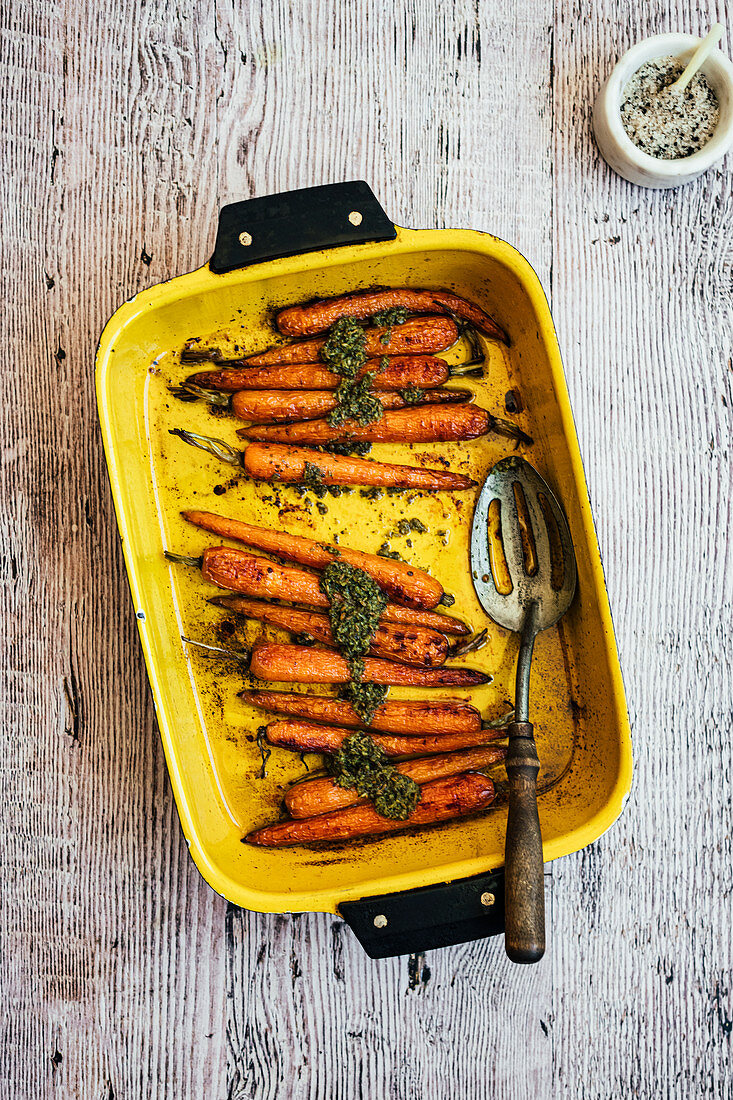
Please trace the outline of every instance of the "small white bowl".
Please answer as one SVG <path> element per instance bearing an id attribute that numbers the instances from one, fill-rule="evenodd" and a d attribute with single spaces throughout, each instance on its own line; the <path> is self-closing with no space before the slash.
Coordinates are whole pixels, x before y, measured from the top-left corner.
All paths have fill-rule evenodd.
<path id="1" fill-rule="evenodd" d="M 691 35 L 672 33 L 650 37 L 640 42 L 621 57 L 597 97 L 593 112 L 593 128 L 600 152 L 611 168 L 630 182 L 651 188 L 670 188 L 689 182 L 723 158 L 733 144 L 733 63 L 719 50 L 712 51 L 699 70 L 705 75 L 716 93 L 720 107 L 720 118 L 712 138 L 697 152 L 687 157 L 670 160 L 659 159 L 646 154 L 631 141 L 623 127 L 620 110 L 624 90 L 632 75 L 647 62 L 669 56 L 676 56 L 685 65 L 701 40 Z"/>

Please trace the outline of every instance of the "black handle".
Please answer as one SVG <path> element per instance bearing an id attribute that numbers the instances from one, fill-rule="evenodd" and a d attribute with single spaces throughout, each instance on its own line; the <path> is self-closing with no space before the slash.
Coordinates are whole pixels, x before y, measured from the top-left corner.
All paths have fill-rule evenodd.
<path id="1" fill-rule="evenodd" d="M 452 882 L 398 893 L 370 897 L 340 904 L 339 911 L 371 958 L 383 958 L 429 950 L 498 935 L 504 931 L 504 874 L 499 870 Z"/>
<path id="2" fill-rule="evenodd" d="M 339 246 L 395 239 L 395 226 L 384 212 L 368 184 L 362 180 L 302 189 L 243 201 L 225 206 L 220 213 L 215 249 L 210 261 L 210 270 L 218 274 L 276 258 Z"/>
<path id="3" fill-rule="evenodd" d="M 541 833 L 537 805 L 537 779 L 539 764 L 531 722 L 510 724 L 508 754 L 505 762 L 508 779 L 509 805 L 505 852 L 505 944 L 508 957 L 518 963 L 534 963 L 541 959 L 545 950 L 544 868 Z"/>

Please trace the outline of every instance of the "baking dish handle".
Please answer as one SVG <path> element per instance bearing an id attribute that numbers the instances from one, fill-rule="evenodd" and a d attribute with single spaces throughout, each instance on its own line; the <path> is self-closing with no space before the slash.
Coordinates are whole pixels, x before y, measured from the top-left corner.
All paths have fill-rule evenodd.
<path id="1" fill-rule="evenodd" d="M 337 908 L 371 958 L 384 958 L 459 944 L 504 933 L 504 871 L 499 870 L 456 881 L 413 890 L 345 902 Z"/>
<path id="2" fill-rule="evenodd" d="M 352 181 L 307 188 L 248 200 L 228 205 L 221 209 L 215 247 L 209 266 L 212 272 L 219 274 L 277 258 L 340 246 L 395 239 L 397 231 L 365 181 Z"/>

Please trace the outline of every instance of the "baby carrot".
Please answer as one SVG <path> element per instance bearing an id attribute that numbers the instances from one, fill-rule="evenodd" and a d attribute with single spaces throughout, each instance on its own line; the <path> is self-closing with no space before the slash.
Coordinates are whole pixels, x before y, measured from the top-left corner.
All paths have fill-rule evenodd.
<path id="1" fill-rule="evenodd" d="M 365 723 L 349 702 L 336 698 L 293 692 L 281 692 L 265 690 L 243 690 L 239 697 L 245 702 L 268 711 L 311 721 L 347 727 L 351 729 L 368 729 L 405 735 L 415 735 L 461 733 L 477 733 L 483 728 L 480 712 L 464 699 L 453 699 L 396 701 L 387 700 L 376 709 L 369 723 Z"/>
<path id="2" fill-rule="evenodd" d="M 413 467 L 325 453 L 275 443 L 255 442 L 248 445 L 244 453 L 242 464 L 249 475 L 257 480 L 286 482 L 303 484 L 307 475 L 306 466 L 324 485 L 355 485 L 461 491 L 475 486 L 476 482 L 466 476 L 448 471 Z"/>
<path id="3" fill-rule="evenodd" d="M 297 305 L 282 310 L 277 314 L 276 323 L 280 332 L 289 336 L 307 336 L 328 330 L 338 319 L 345 317 L 364 319 L 391 308 L 401 308 L 416 314 L 437 313 L 450 313 L 469 322 L 482 333 L 508 344 L 508 339 L 505 333 L 491 316 L 478 306 L 454 293 L 444 290 L 417 290 L 409 288 L 384 288 L 370 291 L 364 291 L 318 301 L 305 305 Z"/>
<path id="4" fill-rule="evenodd" d="M 346 683 L 351 681 L 351 671 L 345 658 L 332 650 L 303 646 L 268 643 L 256 646 L 251 654 L 250 671 L 255 678 L 267 681 L 311 683 Z M 432 668 L 417 668 L 376 658 L 363 658 L 364 669 L 363 676 L 364 680 L 382 684 L 422 687 L 468 687 L 491 682 L 491 676 L 474 669 L 450 667 Z"/>
<path id="5" fill-rule="evenodd" d="M 240 420 L 258 423 L 278 423 L 284 421 L 314 420 L 325 416 L 336 408 L 337 402 L 333 390 L 251 390 L 243 389 L 231 395 L 230 404 L 232 413 Z M 471 399 L 470 391 L 439 388 L 432 390 L 425 390 L 413 400 L 408 401 L 401 393 L 393 391 L 380 391 L 377 396 L 380 403 L 385 410 L 399 409 L 434 404 L 458 404 Z M 221 395 L 217 394 L 218 400 L 225 400 Z"/>
<path id="6" fill-rule="evenodd" d="M 246 838 L 248 843 L 260 846 L 285 846 L 323 841 L 333 843 L 359 837 L 397 832 L 417 826 L 425 826 L 467 815 L 485 808 L 494 800 L 494 786 L 491 779 L 478 773 L 469 772 L 437 780 L 422 787 L 420 799 L 407 820 L 396 820 L 382 817 L 371 804 L 355 806 L 310 818 L 279 823 L 252 832 Z"/>
<path id="7" fill-rule="evenodd" d="M 505 747 L 494 745 L 441 754 L 402 762 L 396 765 L 396 770 L 412 779 L 421 786 L 437 779 L 458 774 L 464 771 L 477 770 L 488 767 L 504 759 L 507 751 Z M 284 804 L 292 818 L 306 818 L 344 808 L 351 805 L 368 803 L 368 799 L 359 795 L 357 789 L 341 787 L 330 777 L 320 777 L 291 785 L 285 795 Z"/>
<path id="8" fill-rule="evenodd" d="M 334 546 L 301 536 L 290 535 L 283 531 L 259 527 L 242 520 L 233 519 L 197 510 L 187 510 L 181 513 L 188 521 L 205 530 L 246 544 L 254 548 L 320 571 L 325 569 L 336 560 L 361 569 L 372 577 L 383 591 L 392 598 L 412 607 L 433 608 L 439 603 L 444 591 L 440 583 L 423 570 L 409 564 L 341 546 Z"/>
<path id="9" fill-rule="evenodd" d="M 255 425 L 237 430 L 237 434 L 244 439 L 306 445 L 320 445 L 344 439 L 391 443 L 424 443 L 474 439 L 492 431 L 497 421 L 487 410 L 472 404 L 438 405 L 384 411 L 379 419 L 365 425 L 348 419 L 335 428 L 326 418 L 284 425 Z"/>
<path id="10" fill-rule="evenodd" d="M 364 330 L 365 343 L 364 350 L 368 357 L 380 360 L 384 357 L 433 354 L 447 349 L 458 340 L 458 328 L 453 320 L 445 316 L 411 318 L 404 323 L 390 327 L 378 326 L 369 327 Z M 290 364 L 316 363 L 321 361 L 321 352 L 326 341 L 326 336 L 284 345 L 274 346 L 262 352 L 236 359 L 225 360 L 215 348 L 208 356 L 214 361 L 231 365 L 255 367 Z M 186 345 L 181 356 L 182 361 L 200 361 L 207 357 L 208 350 L 197 345 Z"/>
<path id="11" fill-rule="evenodd" d="M 407 628 L 388 622 L 378 624 L 368 651 L 374 655 L 410 665 L 435 667 L 443 665 L 448 655 L 448 642 L 443 634 L 424 627 Z M 208 602 L 231 609 L 249 618 L 265 622 L 295 634 L 307 634 L 326 645 L 331 646 L 335 645 L 328 616 L 306 610 L 236 597 L 227 599 L 214 598 Z"/>
<path id="12" fill-rule="evenodd" d="M 214 455 L 219 460 L 243 469 L 253 479 L 303 485 L 308 484 L 311 488 L 330 485 L 362 485 L 431 490 L 467 490 L 477 483 L 466 476 L 443 470 L 425 469 L 324 453 L 310 449 L 265 442 L 250 443 L 244 452 L 237 450 L 222 440 L 176 428 L 169 430 L 169 434 L 177 436 L 187 443 Z"/>
<path id="13" fill-rule="evenodd" d="M 469 733 L 440 735 L 406 736 L 370 733 L 370 737 L 390 757 L 431 755 L 485 746 L 506 736 L 506 730 L 487 729 Z M 271 744 L 301 752 L 336 753 L 351 732 L 351 730 L 293 720 L 278 720 L 267 725 L 267 739 Z"/>
<path id="14" fill-rule="evenodd" d="M 166 553 L 169 560 L 201 568 L 203 577 L 218 587 L 258 598 L 275 598 L 294 603 L 304 603 L 312 607 L 327 608 L 330 602 L 321 590 L 318 577 L 306 571 L 288 568 L 266 559 L 233 548 L 221 546 L 207 548 L 201 557 L 197 558 Z M 382 613 L 381 621 L 399 623 L 404 625 L 429 627 L 445 634 L 464 635 L 471 633 L 466 624 L 455 618 L 435 612 L 409 608 L 388 602 Z M 221 598 L 218 605 L 226 607 L 226 598 Z"/>
<path id="15" fill-rule="evenodd" d="M 230 362 L 226 368 L 193 374 L 186 381 L 200 387 L 230 392 L 245 390 L 300 390 L 335 391 L 341 380 L 340 376 L 318 361 L 301 364 L 273 364 L 253 367 L 248 360 Z M 436 357 L 415 355 L 390 358 L 387 366 L 383 371 L 381 359 L 368 360 L 356 377 L 361 377 L 369 371 L 375 375 L 370 388 L 376 391 L 395 391 L 411 386 L 426 390 L 442 386 L 450 377 L 464 373 L 460 368 L 450 368 L 444 360 Z"/>

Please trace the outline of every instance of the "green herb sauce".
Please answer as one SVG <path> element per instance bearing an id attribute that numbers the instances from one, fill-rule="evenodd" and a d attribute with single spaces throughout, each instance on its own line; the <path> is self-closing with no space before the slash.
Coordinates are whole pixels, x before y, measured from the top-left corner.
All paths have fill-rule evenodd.
<path id="1" fill-rule="evenodd" d="M 362 441 L 351 438 L 346 439 L 333 442 L 323 445 L 323 450 L 327 452 L 344 456 L 356 454 L 361 457 L 366 456 L 371 450 L 372 444 L 367 441 Z"/>
<path id="2" fill-rule="evenodd" d="M 375 376 L 375 372 L 368 372 L 358 379 L 345 378 L 339 384 L 336 391 L 336 407 L 327 415 L 328 422 L 334 427 L 339 427 L 347 420 L 354 420 L 363 427 L 381 418 L 384 411 L 382 404 L 371 392 L 372 382 Z"/>
<path id="3" fill-rule="evenodd" d="M 370 799 L 378 813 L 387 818 L 401 820 L 407 819 L 420 798 L 420 788 L 415 781 L 397 771 L 382 748 L 364 732 L 356 731 L 347 737 L 333 759 L 331 771 L 337 785 L 347 789 L 354 789 L 362 796 Z"/>
<path id="4" fill-rule="evenodd" d="M 368 652 L 381 615 L 387 603 L 387 598 L 373 579 L 366 572 L 347 563 L 335 561 L 326 568 L 321 576 L 320 587 L 329 600 L 329 615 L 332 632 L 338 649 L 350 661 L 360 658 Z"/>
<path id="5" fill-rule="evenodd" d="M 380 337 L 380 342 L 386 345 L 391 340 L 392 328 L 396 325 L 403 324 L 407 320 L 408 312 L 405 308 L 395 307 L 378 312 L 371 317 L 371 323 L 377 327 L 387 327 L 387 331 Z"/>
<path id="6" fill-rule="evenodd" d="M 386 696 L 386 688 L 363 681 L 365 669 L 363 658 L 368 652 L 382 613 L 387 603 L 387 598 L 371 576 L 364 571 L 345 562 L 335 561 L 326 568 L 321 576 L 320 587 L 329 600 L 329 618 L 335 644 L 348 663 L 351 679 L 348 687 L 352 704 L 363 721 L 370 722 L 374 712 Z"/>
<path id="7" fill-rule="evenodd" d="M 338 691 L 339 698 L 349 702 L 360 719 L 367 725 L 371 724 L 374 714 L 386 699 L 388 690 L 386 686 L 368 681 L 364 682 L 353 681 L 342 686 Z"/>
<path id="8" fill-rule="evenodd" d="M 408 311 L 403 307 L 392 307 L 373 314 L 370 319 L 372 324 L 377 327 L 393 327 L 396 325 L 405 323 L 408 316 Z"/>
<path id="9" fill-rule="evenodd" d="M 323 474 L 322 470 L 316 465 L 306 461 L 304 469 L 304 486 L 311 491 L 320 499 L 326 495 L 328 488 L 324 483 Z"/>
<path id="10" fill-rule="evenodd" d="M 365 426 L 381 418 L 384 410 L 381 404 L 371 391 L 374 372 L 367 372 L 362 378 L 357 377 L 367 360 L 365 333 L 362 327 L 352 316 L 339 319 L 332 327 L 320 354 L 328 369 L 340 376 L 341 380 L 336 391 L 336 406 L 327 416 L 330 426 L 339 427 L 347 420 L 355 420 L 360 426 Z"/>
<path id="11" fill-rule="evenodd" d="M 418 403 L 423 400 L 425 394 L 425 390 L 412 384 L 411 384 L 399 391 L 404 401 L 409 405 Z"/>
<path id="12" fill-rule="evenodd" d="M 322 359 L 332 371 L 345 377 L 355 377 L 366 359 L 365 345 L 366 341 L 364 330 L 354 317 L 344 317 L 337 321 L 331 328 L 320 354 Z"/>
<path id="13" fill-rule="evenodd" d="M 402 560 L 400 554 L 396 551 L 391 550 L 389 543 L 385 541 L 379 548 L 376 555 L 387 559 L 398 560 Z"/>

